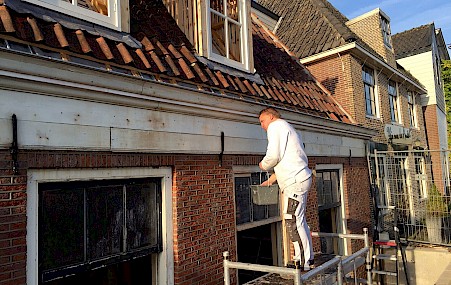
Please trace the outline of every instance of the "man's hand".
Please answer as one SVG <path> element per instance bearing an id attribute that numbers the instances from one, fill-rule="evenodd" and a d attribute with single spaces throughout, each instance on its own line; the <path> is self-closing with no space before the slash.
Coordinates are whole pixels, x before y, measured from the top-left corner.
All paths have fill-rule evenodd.
<path id="1" fill-rule="evenodd" d="M 271 181 L 267 180 L 263 182 L 259 185 L 262 186 L 270 186 L 273 184 L 269 182 Z"/>

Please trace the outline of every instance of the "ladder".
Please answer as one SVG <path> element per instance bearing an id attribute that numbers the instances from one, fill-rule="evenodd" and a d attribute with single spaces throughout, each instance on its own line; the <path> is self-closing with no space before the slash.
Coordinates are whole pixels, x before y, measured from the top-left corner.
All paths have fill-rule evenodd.
<path id="1" fill-rule="evenodd" d="M 389 210 L 393 211 L 393 227 L 394 239 L 390 239 L 388 233 L 380 232 L 380 227 L 376 224 L 374 234 L 372 263 L 372 273 L 379 277 L 374 279 L 380 284 L 383 285 L 387 283 L 387 276 L 393 276 L 396 280 L 396 285 L 399 285 L 399 275 L 400 271 L 399 264 L 399 255 L 401 255 L 402 263 L 405 276 L 406 284 L 409 285 L 409 280 L 407 270 L 405 250 L 399 238 L 399 230 L 397 226 L 397 212 L 395 206 L 377 206 L 376 217 L 376 222 L 384 214 L 382 210 Z M 391 270 L 388 269 L 390 261 L 392 264 Z M 393 262 L 394 264 L 394 271 L 393 268 Z"/>

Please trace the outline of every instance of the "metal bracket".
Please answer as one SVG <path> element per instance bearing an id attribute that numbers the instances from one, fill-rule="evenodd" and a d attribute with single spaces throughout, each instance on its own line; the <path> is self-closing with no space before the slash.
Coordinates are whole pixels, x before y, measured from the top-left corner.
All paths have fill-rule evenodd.
<path id="1" fill-rule="evenodd" d="M 224 146 L 224 132 L 221 132 L 221 151 L 219 155 L 219 166 L 221 167 L 223 162 Z"/>
<path id="2" fill-rule="evenodd" d="M 17 129 L 17 118 L 15 114 L 13 114 L 12 117 L 13 136 L 13 140 L 10 148 L 10 152 L 12 157 L 13 163 L 12 170 L 14 175 L 17 175 L 19 172 L 18 157 L 18 153 L 19 149 L 18 148 Z"/>

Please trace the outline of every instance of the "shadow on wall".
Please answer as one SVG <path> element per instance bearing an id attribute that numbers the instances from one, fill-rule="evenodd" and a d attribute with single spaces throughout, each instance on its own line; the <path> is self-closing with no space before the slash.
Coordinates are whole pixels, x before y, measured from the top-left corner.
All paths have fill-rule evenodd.
<path id="1" fill-rule="evenodd" d="M 338 78 L 336 77 L 329 78 L 329 77 L 322 81 L 321 80 L 321 84 L 327 88 L 331 93 L 333 95 L 335 95 L 335 91 L 338 84 Z"/>

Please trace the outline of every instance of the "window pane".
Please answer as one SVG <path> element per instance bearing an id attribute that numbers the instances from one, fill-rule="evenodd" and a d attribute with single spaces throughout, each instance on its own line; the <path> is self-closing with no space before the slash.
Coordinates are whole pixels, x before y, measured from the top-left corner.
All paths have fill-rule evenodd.
<path id="1" fill-rule="evenodd" d="M 227 10 L 228 8 L 227 15 L 228 17 L 238 22 L 239 22 L 239 7 L 238 0 L 228 0 L 227 3 Z"/>
<path id="2" fill-rule="evenodd" d="M 251 218 L 251 199 L 250 178 L 248 177 L 235 177 L 235 185 L 236 219 L 236 224 L 242 224 L 251 221 L 250 216 Z"/>
<path id="3" fill-rule="evenodd" d="M 210 8 L 224 15 L 224 4 L 223 0 L 210 0 Z"/>
<path id="4" fill-rule="evenodd" d="M 160 225 L 159 220 L 159 202 L 157 198 L 157 185 L 154 183 L 150 183 L 146 184 L 143 184 L 127 186 L 126 194 L 127 200 L 126 204 L 127 210 L 126 215 L 127 237 L 127 250 L 140 248 L 151 245 L 156 246 L 159 240 Z"/>
<path id="5" fill-rule="evenodd" d="M 241 35 L 240 30 L 241 32 L 241 26 L 233 24 L 229 22 L 228 30 L 229 36 L 229 58 L 236 61 L 241 62 Z"/>
<path id="6" fill-rule="evenodd" d="M 77 2 L 77 6 L 80 7 L 96 12 L 103 15 L 108 15 L 108 0 L 78 0 Z"/>
<path id="7" fill-rule="evenodd" d="M 222 56 L 226 56 L 225 36 L 225 32 L 224 23 L 225 22 L 224 18 L 213 13 L 211 13 L 211 26 L 212 44 L 212 48 L 213 52 Z"/>
<path id="8" fill-rule="evenodd" d="M 88 259 L 97 259 L 106 256 L 116 254 L 121 252 L 121 248 L 123 233 L 124 210 L 123 207 L 123 185 L 115 186 L 102 186 L 90 188 L 87 192 L 87 229 L 88 233 L 87 250 Z"/>
<path id="9" fill-rule="evenodd" d="M 51 190 L 46 190 L 45 184 L 39 186 L 40 190 L 44 189 L 39 196 L 39 259 L 42 270 L 54 269 L 61 266 L 78 263 L 84 261 L 84 191 L 81 189 L 69 190 L 60 188 Z"/>

